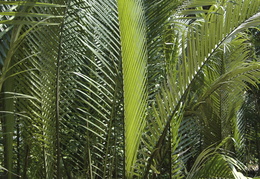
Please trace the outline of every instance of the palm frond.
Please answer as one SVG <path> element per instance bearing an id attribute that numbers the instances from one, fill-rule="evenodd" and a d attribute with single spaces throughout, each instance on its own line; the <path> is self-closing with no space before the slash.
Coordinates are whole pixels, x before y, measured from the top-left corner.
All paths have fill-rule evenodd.
<path id="1" fill-rule="evenodd" d="M 122 149 L 123 130 L 122 93 L 121 62 L 119 61 L 120 53 L 119 33 L 116 6 L 116 2 L 112 1 L 108 2 L 98 1 L 93 2 L 89 1 L 72 1 L 67 16 L 64 33 L 61 76 L 62 83 L 61 96 L 61 115 L 63 119 L 61 122 L 62 128 L 61 145 L 63 149 L 62 154 L 64 157 L 63 161 L 66 169 L 69 169 L 68 176 L 72 177 L 79 176 L 85 176 L 105 178 L 109 177 L 120 178 L 124 175 L 123 165 L 124 165 Z M 100 15 L 101 11 L 106 13 Z"/>
<path id="2" fill-rule="evenodd" d="M 249 124 L 242 121 L 242 109 L 238 112 L 245 98 L 244 91 L 257 86 L 259 82 L 259 64 L 253 58 L 251 45 L 241 32 L 250 27 L 259 24 L 259 0 L 218 1 L 188 0 L 154 0 L 150 1 L 136 0 L 114 0 L 110 1 L 96 0 L 59 0 L 39 2 L 34 1 L 0 1 L 0 55 L 1 125 L 3 132 L 0 136 L 4 143 L 0 147 L 1 154 L 6 154 L 1 159 L 0 165 L 10 178 L 15 175 L 25 178 L 170 178 L 183 178 L 238 177 L 245 166 L 236 162 L 244 157 L 228 152 L 244 152 L 244 136 L 252 137 L 252 132 L 247 135 L 244 127 Z M 216 147 L 210 144 L 221 144 Z"/>
<path id="3" fill-rule="evenodd" d="M 13 87 L 17 85 L 17 78 L 21 77 L 21 75 L 31 70 L 27 68 L 19 67 L 27 63 L 30 67 L 32 63 L 28 60 L 35 58 L 31 54 L 31 50 L 29 53 L 26 48 L 23 53 L 19 53 L 21 49 L 27 46 L 22 43 L 26 38 L 28 39 L 34 35 L 32 33 L 31 36 L 27 36 L 37 25 L 31 26 L 32 16 L 38 13 L 37 9 L 32 6 L 19 6 L 19 4 L 9 4 L 15 6 L 7 6 L 10 8 L 1 14 L 7 16 L 5 17 L 11 16 L 6 20 L 0 22 L 5 23 L 10 23 L 13 25 L 11 37 L 10 44 L 9 48 L 4 60 L 4 64 L 1 72 L 0 85 L 2 89 L 3 94 L 8 94 L 5 92 L 11 92 L 28 94 L 30 97 L 31 93 L 28 93 L 28 88 L 23 89 L 18 87 Z M 3 126 L 6 126 L 6 131 L 5 132 L 9 134 L 6 138 L 5 151 L 8 151 L 13 154 L 13 150 L 21 150 L 21 133 L 19 132 L 20 124 L 27 124 L 23 122 L 19 124 L 19 119 L 15 120 L 16 113 L 22 113 L 25 108 L 21 104 L 18 108 L 17 101 L 22 101 L 21 99 L 15 100 L 15 96 L 9 96 L 9 97 L 5 95 L 5 99 L 7 97 L 11 99 L 7 100 L 4 100 L 5 104 L 7 101 L 9 104 L 5 106 L 5 111 L 15 112 L 11 115 L 5 116 L 2 123 Z M 9 179 L 13 174 L 12 173 L 13 158 L 12 155 L 7 154 L 9 155 L 5 158 L 8 171 L 8 175 Z M 13 14 L 12 11 L 19 11 L 22 13 L 27 13 L 27 16 L 21 17 L 16 17 L 17 14 Z M 28 21 L 29 23 L 16 24 L 14 19 L 18 19 Z M 42 15 L 41 17 L 37 16 L 35 20 L 39 22 L 35 23 L 41 22 Z M 16 126 L 18 132 L 14 135 L 14 130 Z M 23 102 L 27 104 L 31 103 L 30 100 Z M 28 152 L 25 152 L 27 157 L 29 156 L 29 151 L 26 149 Z M 20 174 L 20 167 L 17 167 L 18 171 L 16 172 Z M 48 99 L 50 104 L 52 105 L 54 102 Z M 23 156 L 18 155 L 17 158 L 21 159 Z M 30 116 L 24 120 L 31 120 Z M 42 2 L 42 8 L 46 8 Z M 40 107 L 44 102 L 40 99 L 41 103 Z M 29 11 L 33 11 L 36 13 L 29 13 Z M 27 169 L 27 165 L 26 163 L 24 169 Z M 46 109 L 41 108 L 43 112 Z M 47 167 L 52 168 L 52 166 L 50 165 Z M 12 140 L 16 137 L 16 141 Z M 27 147 L 27 144 L 23 145 L 23 146 Z M 22 163 L 19 161 L 17 165 Z M 4 5 L 8 2 L 3 2 Z M 39 31 L 34 34 L 39 34 Z M 48 51 L 53 53 L 53 50 Z M 51 60 L 53 56 L 48 59 Z M 40 93 L 33 93 L 38 95 Z M 22 117 L 21 121 L 25 118 Z M 12 146 L 18 146 L 15 148 Z M 36 98 L 39 96 L 35 96 Z M 17 143 L 17 145 L 13 144 Z M 46 18 L 47 16 L 43 17 Z M 43 49 L 40 50 L 44 51 Z M 27 75 L 24 76 L 28 77 Z M 48 173 L 51 174 L 52 172 Z M 27 114 L 24 115 L 27 116 Z"/>
<path id="4" fill-rule="evenodd" d="M 147 42 L 148 64 L 148 82 L 149 102 L 152 102 L 156 93 L 160 89 L 155 85 L 158 85 L 165 80 L 165 75 L 167 72 L 167 65 L 165 64 L 171 63 L 178 52 L 175 43 L 178 44 L 177 39 L 177 34 L 175 34 L 175 30 L 169 24 L 168 19 L 172 17 L 177 11 L 177 7 L 182 4 L 183 0 L 165 1 L 158 1 L 152 0 L 154 1 L 146 1 L 144 2 L 146 26 L 147 36 L 146 34 Z M 169 57 L 170 54 L 173 57 Z"/>
<path id="5" fill-rule="evenodd" d="M 222 51 L 215 53 L 216 62 L 209 64 L 203 74 L 204 76 L 205 87 L 207 88 L 207 92 L 201 92 L 203 100 L 199 97 L 197 104 L 193 105 L 194 110 L 196 110 L 198 105 L 202 105 L 203 110 L 201 112 L 206 116 L 205 123 L 207 125 L 212 125 L 211 131 L 219 125 L 219 132 L 214 133 L 214 137 L 220 135 L 218 139 L 210 143 L 214 143 L 232 134 L 223 134 L 227 131 L 232 131 L 236 129 L 236 127 L 229 124 L 235 124 L 236 126 L 237 122 L 232 120 L 237 119 L 237 115 L 238 109 L 242 104 L 244 92 L 248 87 L 248 85 L 255 85 L 258 83 L 259 75 L 259 64 L 254 62 L 246 62 L 243 60 L 250 59 L 250 49 L 244 38 L 238 37 L 237 39 L 230 43 L 229 47 L 224 46 Z M 234 129 L 225 129 L 220 126 L 226 127 L 229 126 Z M 206 138 L 210 139 L 215 138 L 212 136 Z M 212 118 L 212 121 L 206 121 Z M 236 109 L 232 107 L 232 106 L 236 106 Z M 228 50 L 232 48 L 232 51 Z M 209 110 L 204 110 L 207 108 Z"/>
<path id="6" fill-rule="evenodd" d="M 130 178 L 133 176 L 134 169 L 134 165 L 136 162 L 137 152 L 140 145 L 140 141 L 142 134 L 143 129 L 145 125 L 145 118 L 147 111 L 147 60 L 146 33 L 145 20 L 143 2 L 140 0 L 118 0 L 118 12 L 120 29 L 121 41 L 122 55 L 122 59 L 124 87 L 124 107 L 125 129 L 126 171 L 126 176 Z"/>
<path id="7" fill-rule="evenodd" d="M 188 179 L 193 178 L 210 178 L 214 177 L 219 178 L 233 178 L 238 175 L 236 168 L 239 168 L 241 171 L 244 167 L 242 163 L 237 163 L 235 159 L 227 155 L 227 153 L 223 153 L 223 151 L 219 151 L 214 148 L 209 147 L 202 151 L 201 153 L 196 160 L 192 169 L 187 177 Z"/>
<path id="8" fill-rule="evenodd" d="M 158 139 L 156 144 L 153 149 L 154 151 L 149 151 L 152 153 L 147 165 L 147 173 L 150 168 L 155 155 L 152 154 L 155 153 L 155 149 L 160 148 L 160 144 L 166 135 L 166 132 L 171 122 L 172 116 L 178 108 L 177 106 L 181 104 L 185 98 L 189 90 L 190 86 L 194 80 L 197 76 L 198 72 L 201 70 L 224 41 L 229 38 L 234 33 L 234 29 L 246 21 L 257 13 L 259 11 L 254 6 L 258 4 L 250 4 L 250 2 L 246 2 L 247 7 L 252 5 L 252 11 L 247 11 L 248 14 L 242 14 L 239 9 L 243 6 L 245 2 L 238 2 L 236 5 L 228 1 L 218 5 L 212 6 L 209 13 L 205 15 L 204 20 L 198 20 L 192 23 L 191 27 L 188 27 L 188 31 L 183 35 L 187 35 L 187 38 L 184 38 L 182 49 L 182 60 L 178 67 L 178 77 L 170 77 L 173 79 L 169 86 L 171 87 L 166 87 L 166 92 L 172 95 L 163 98 L 167 101 L 172 98 L 171 102 L 174 102 L 173 107 L 169 107 L 170 114 L 169 112 L 167 119 L 162 122 L 163 126 L 161 131 L 157 133 L 158 134 Z M 240 11 L 236 15 L 236 21 L 232 21 L 229 25 L 225 20 L 232 11 L 233 14 L 233 11 Z M 219 33 L 215 35 L 210 37 L 210 33 L 215 31 Z M 165 103 L 165 107 L 169 105 L 169 103 Z M 260 3 L 258 0 L 258 2 L 254 1 L 254 3 Z M 179 90 L 175 84 L 178 84 Z"/>

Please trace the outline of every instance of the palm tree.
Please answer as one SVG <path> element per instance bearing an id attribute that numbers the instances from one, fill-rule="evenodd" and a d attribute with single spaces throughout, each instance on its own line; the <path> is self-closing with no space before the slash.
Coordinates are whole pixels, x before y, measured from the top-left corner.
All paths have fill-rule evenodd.
<path id="1" fill-rule="evenodd" d="M 201 134 L 200 151 L 212 145 L 221 145 L 224 150 L 234 153 L 231 155 L 234 156 L 245 163 L 246 163 L 245 157 L 246 155 L 246 141 L 245 132 L 246 126 L 245 121 L 242 116 L 244 108 L 245 108 L 243 104 L 246 98 L 246 91 L 249 83 L 245 85 L 245 81 L 257 81 L 258 76 L 258 72 L 253 69 L 258 69 L 258 63 L 252 62 L 253 56 L 249 42 L 246 34 L 241 34 L 227 44 L 225 42 L 212 57 L 214 60 L 206 66 L 200 76 L 201 80 L 198 80 L 196 85 L 194 87 L 194 91 L 191 102 L 187 111 L 187 114 L 200 121 L 201 127 L 197 131 Z M 197 90 L 199 85 L 202 86 L 199 91 Z M 253 86 L 258 86 L 254 82 Z M 209 174 L 209 169 L 207 169 L 207 174 Z M 228 175 L 225 174 L 223 177 Z"/>
<path id="2" fill-rule="evenodd" d="M 1 150 L 2 156 L 0 165 L 2 170 L 10 178 L 17 176 L 24 178 L 182 178 L 234 177 L 239 175 L 239 170 L 243 170 L 243 164 L 238 162 L 239 157 L 238 152 L 243 151 L 243 137 L 238 112 L 243 100 L 237 98 L 251 85 L 256 86 L 259 78 L 259 63 L 250 61 L 252 48 L 241 32 L 259 24 L 260 0 L 216 1 L 153 0 L 149 1 L 135 0 L 113 0 L 109 1 L 97 0 L 58 0 L 39 2 L 33 1 L 1 1 L 0 25 L 1 33 L 0 53 L 1 73 L 0 80 L 1 102 Z M 237 143 L 230 143 L 231 138 Z"/>

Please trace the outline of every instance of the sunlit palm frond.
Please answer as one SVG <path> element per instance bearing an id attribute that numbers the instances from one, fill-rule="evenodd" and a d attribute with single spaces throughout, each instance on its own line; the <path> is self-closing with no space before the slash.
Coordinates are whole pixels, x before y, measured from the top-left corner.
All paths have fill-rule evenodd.
<path id="1" fill-rule="evenodd" d="M 163 104 L 163 106 L 168 106 L 168 111 L 171 111 L 168 115 L 167 120 L 161 121 L 163 127 L 157 133 L 159 138 L 152 152 L 151 157 L 148 162 L 147 169 L 148 171 L 152 165 L 151 164 L 153 160 L 158 147 L 160 147 L 160 143 L 166 135 L 172 116 L 177 108 L 185 98 L 189 90 L 189 88 L 192 83 L 197 76 L 198 72 L 209 62 L 209 60 L 224 41 L 234 35 L 235 29 L 239 26 L 244 23 L 259 11 L 255 7 L 259 2 L 254 1 L 255 5 L 250 2 L 246 2 L 246 6 L 252 6 L 252 11 L 247 12 L 247 14 L 241 14 L 239 9 L 243 6 L 245 2 L 239 2 L 235 4 L 228 1 L 212 6 L 202 20 L 197 20 L 192 23 L 191 27 L 188 27 L 188 31 L 183 35 L 188 35 L 184 39 L 182 47 L 182 54 L 180 63 L 177 68 L 178 72 L 177 77 L 173 77 L 170 85 L 170 89 L 165 88 L 170 92 L 165 92 L 171 95 L 163 99 L 167 101 L 172 98 L 171 102 L 174 102 L 173 107 L 169 107 L 168 103 Z M 239 13 L 232 15 L 237 17 L 237 21 L 233 21 L 227 25 L 225 20 L 229 14 L 234 11 Z M 218 32 L 218 34 L 211 35 L 210 36 L 211 32 Z M 160 116 L 164 116 L 161 113 Z"/>
<path id="2" fill-rule="evenodd" d="M 147 111 L 147 60 L 146 31 L 145 16 L 143 2 L 140 0 L 118 0 L 118 11 L 120 30 L 121 39 L 122 57 L 123 79 L 124 91 L 124 107 L 125 129 L 125 141 L 126 173 L 126 177 L 132 178 L 134 170 L 134 165 L 136 162 L 137 152 L 140 145 L 140 141 L 143 131 L 145 124 L 145 118 Z"/>

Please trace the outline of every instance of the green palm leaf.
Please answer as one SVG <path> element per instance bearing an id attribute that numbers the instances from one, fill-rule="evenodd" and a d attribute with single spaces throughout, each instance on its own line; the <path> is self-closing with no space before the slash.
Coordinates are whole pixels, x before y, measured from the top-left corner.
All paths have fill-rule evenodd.
<path id="1" fill-rule="evenodd" d="M 223 4 L 219 4 L 219 8 L 214 8 L 218 6 L 212 6 L 209 13 L 204 17 L 205 21 L 200 21 L 200 20 L 193 22 L 194 26 L 188 28 L 187 39 L 185 37 L 182 46 L 182 60 L 177 69 L 179 70 L 177 76 L 177 80 L 175 76 L 169 86 L 173 85 L 175 89 L 170 88 L 166 87 L 166 91 L 171 91 L 173 92 L 167 92 L 173 96 L 172 97 L 166 96 L 163 101 L 167 101 L 171 98 L 173 98 L 173 107 L 169 107 L 169 103 L 165 103 L 163 106 L 167 106 L 169 112 L 167 119 L 159 123 L 163 123 L 163 127 L 159 133 L 158 131 L 158 139 L 156 144 L 153 148 L 154 151 L 149 151 L 152 153 L 151 157 L 148 162 L 147 168 L 147 172 L 149 171 L 154 157 L 157 150 L 154 150 L 161 146 L 161 143 L 165 136 L 171 121 L 173 115 L 187 94 L 190 86 L 196 77 L 201 68 L 208 62 L 210 58 L 223 42 L 231 36 L 229 35 L 234 35 L 235 30 L 239 25 L 244 23 L 259 11 L 254 6 L 258 4 L 253 4 L 249 2 L 246 2 L 246 6 L 250 6 L 253 5 L 249 12 L 246 14 L 241 14 L 237 13 L 237 20 L 230 23 L 223 20 L 228 16 L 224 16 L 220 14 L 226 15 L 234 11 L 234 9 L 238 12 L 245 2 L 236 4 L 230 2 L 226 2 Z M 217 28 L 218 35 L 210 36 L 210 32 L 214 32 Z M 175 81 L 179 82 L 177 86 L 181 89 L 176 88 Z M 260 3 L 255 1 L 254 1 L 254 3 Z M 225 14 L 223 10 L 223 9 L 225 9 Z M 161 101 L 160 97 L 158 101 Z M 164 114 L 159 114 L 162 116 Z"/>
<path id="2" fill-rule="evenodd" d="M 209 1 L 195 0 L 191 1 L 177 0 L 152 1 L 132 0 L 93 1 L 89 0 L 56 0 L 43 2 L 29 1 L 0 1 L 2 10 L 0 14 L 0 52 L 1 126 L 4 130 L 1 138 L 5 140 L 0 152 L 7 156 L 2 157 L 0 165 L 8 170 L 10 179 L 14 173 L 24 178 L 171 178 L 226 176 L 230 177 L 238 175 L 237 169 L 245 167 L 235 163 L 236 159 L 218 148 L 206 148 L 213 143 L 219 143 L 228 135 L 233 135 L 234 144 L 228 140 L 222 147 L 236 152 L 243 151 L 243 123 L 237 119 L 237 112 L 243 101 L 234 97 L 242 94 L 248 88 L 248 84 L 256 86 L 259 81 L 259 63 L 243 60 L 252 59 L 250 45 L 245 38 L 237 35 L 242 31 L 259 23 L 259 0 L 217 1 Z M 206 129 L 211 129 L 208 137 Z M 231 126 L 225 125 L 231 121 Z M 233 84 L 237 86 L 235 90 Z"/>
<path id="3" fill-rule="evenodd" d="M 123 0 L 119 0 L 118 3 L 118 10 L 120 30 L 121 35 L 122 57 L 124 88 L 124 106 L 125 128 L 126 166 L 126 176 L 130 178 L 133 176 L 133 166 L 136 162 L 137 153 L 140 143 L 142 133 L 145 123 L 145 118 L 147 106 L 147 89 L 146 85 L 147 81 L 147 70 L 146 72 L 147 62 L 146 41 L 144 11 L 142 1 L 136 0 L 127 1 Z"/>
<path id="4" fill-rule="evenodd" d="M 63 47 L 63 57 L 61 73 L 62 86 L 61 87 L 61 107 L 62 123 L 61 143 L 63 150 L 65 168 L 69 169 L 68 176 L 73 177 L 78 176 L 96 178 L 108 178 L 106 177 L 120 178 L 124 175 L 123 166 L 123 155 L 122 151 L 123 127 L 122 96 L 122 90 L 121 63 L 119 59 L 120 54 L 118 22 L 117 18 L 115 1 L 107 2 L 99 1 L 93 2 L 73 1 L 70 6 L 65 24 Z M 107 9 L 104 14 L 99 14 L 103 9 Z"/>

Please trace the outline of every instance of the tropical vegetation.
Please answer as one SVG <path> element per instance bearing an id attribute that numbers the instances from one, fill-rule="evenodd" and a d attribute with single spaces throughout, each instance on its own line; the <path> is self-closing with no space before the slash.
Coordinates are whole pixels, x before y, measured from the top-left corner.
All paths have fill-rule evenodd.
<path id="1" fill-rule="evenodd" d="M 18 1 L 6 0 L 0 2 L 0 116 L 1 120 L 0 145 L 0 176 L 7 178 L 92 178 L 185 178 L 189 179 L 204 178 L 239 178 L 256 177 L 260 161 L 260 127 L 259 116 L 260 95 L 259 91 L 260 67 L 259 59 L 260 55 L 260 0 L 112 0 L 30 0 Z M 254 168 L 255 174 L 250 173 Z"/>

